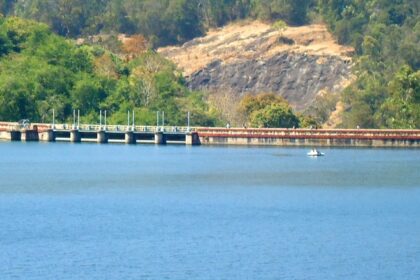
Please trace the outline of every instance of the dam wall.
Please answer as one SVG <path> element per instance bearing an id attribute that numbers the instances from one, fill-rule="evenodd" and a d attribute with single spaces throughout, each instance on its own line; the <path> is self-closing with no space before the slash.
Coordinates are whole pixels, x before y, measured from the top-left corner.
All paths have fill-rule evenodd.
<path id="1" fill-rule="evenodd" d="M 353 130 L 337 129 L 333 130 L 311 129 L 243 129 L 235 128 L 231 129 L 217 128 L 196 128 L 202 145 L 239 145 L 262 146 L 330 146 L 345 147 L 349 146 L 364 147 L 420 147 L 420 130 L 367 130 L 361 129 Z"/>
<path id="2" fill-rule="evenodd" d="M 163 145 L 168 144 L 203 145 L 227 145 L 250 146 L 297 146 L 366 147 L 387 147 L 420 148 L 420 130 L 391 130 L 369 129 L 280 129 L 228 128 L 186 127 L 140 126 L 118 126 L 84 125 L 77 126 L 67 125 L 33 124 L 26 128 L 19 127 L 17 123 L 0 123 L 0 140 L 9 141 L 42 141 L 47 142 L 60 141 L 76 143 L 83 142 L 94 142 L 102 144 L 111 143 L 120 143 L 131 144 L 146 143 Z"/>

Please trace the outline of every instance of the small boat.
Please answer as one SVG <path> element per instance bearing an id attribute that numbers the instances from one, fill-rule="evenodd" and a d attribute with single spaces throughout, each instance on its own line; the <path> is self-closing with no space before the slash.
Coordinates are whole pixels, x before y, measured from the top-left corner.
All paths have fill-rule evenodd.
<path id="1" fill-rule="evenodd" d="M 311 151 L 307 153 L 307 155 L 313 157 L 322 156 L 326 155 L 324 153 L 320 152 L 316 149 L 312 149 Z"/>

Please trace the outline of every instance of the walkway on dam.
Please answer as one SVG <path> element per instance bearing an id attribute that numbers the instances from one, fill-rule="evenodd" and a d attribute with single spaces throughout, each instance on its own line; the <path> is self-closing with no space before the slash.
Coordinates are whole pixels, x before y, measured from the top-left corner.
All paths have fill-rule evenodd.
<path id="1" fill-rule="evenodd" d="M 138 126 L 116 125 L 79 125 L 57 124 L 53 125 L 49 124 L 32 124 L 24 126 L 18 123 L 12 123 L 0 122 L 0 139 L 14 141 L 44 141 L 49 142 L 58 141 L 75 142 L 120 143 L 132 144 L 141 143 L 168 144 L 180 144 L 195 145 L 199 144 L 198 136 L 194 129 L 186 127 L 165 126 Z"/>
<path id="2" fill-rule="evenodd" d="M 5 122 L 0 122 L 0 139 L 15 141 L 45 141 L 49 142 L 56 141 L 79 142 L 116 143 L 134 144 L 139 143 L 199 145 L 251 145 L 284 146 L 359 146 L 382 147 L 420 147 L 420 130 L 392 130 L 370 129 L 266 129 L 244 128 L 220 128 L 198 127 L 152 126 L 104 125 L 78 125 L 80 126 L 61 124 L 33 124 L 22 128 L 22 124 Z"/>

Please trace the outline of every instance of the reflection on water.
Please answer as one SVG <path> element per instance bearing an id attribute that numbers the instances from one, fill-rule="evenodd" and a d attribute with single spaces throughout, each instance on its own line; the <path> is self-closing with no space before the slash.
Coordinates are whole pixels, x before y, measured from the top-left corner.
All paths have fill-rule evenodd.
<path id="1" fill-rule="evenodd" d="M 418 218 L 420 211 L 420 151 L 384 149 L 325 149 L 326 157 L 309 159 L 304 148 L 243 148 L 123 145 L 14 143 L 2 142 L 0 146 L 0 269 L 1 279 L 420 279 L 420 222 Z"/>

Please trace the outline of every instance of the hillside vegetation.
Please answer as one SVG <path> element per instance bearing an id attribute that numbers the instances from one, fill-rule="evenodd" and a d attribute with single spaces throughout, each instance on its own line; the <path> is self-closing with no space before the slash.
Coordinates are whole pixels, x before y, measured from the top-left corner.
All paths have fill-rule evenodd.
<path id="1" fill-rule="evenodd" d="M 267 20 L 278 18 L 283 18 L 292 24 L 302 24 L 307 22 L 307 10 L 313 1 L 299 0 L 276 0 L 272 1 L 262 0 L 91 0 L 87 1 L 83 0 L 0 0 L 0 12 L 41 21 L 50 25 L 55 32 L 63 36 L 78 37 L 82 35 L 93 35 L 102 32 L 110 33 L 111 32 L 131 34 L 141 33 L 147 37 L 157 46 L 183 42 L 204 34 L 206 28 L 223 25 L 233 20 L 251 17 Z"/>
<path id="2" fill-rule="evenodd" d="M 343 127 L 403 128 L 420 128 L 420 2 L 415 0 L 400 0 L 396 1 L 388 0 L 349 1 L 327 0 L 321 0 L 319 4 L 320 12 L 325 20 L 336 35 L 340 43 L 352 44 L 355 48 L 357 54 L 354 72 L 357 78 L 345 91 L 343 97 L 344 106 Z"/>
<path id="3" fill-rule="evenodd" d="M 97 46 L 79 46 L 52 33 L 47 25 L 12 17 L 5 19 L 0 17 L 0 120 L 16 120 L 27 118 L 34 122 L 52 122 L 52 109 L 56 111 L 57 121 L 71 121 L 74 110 L 81 110 L 82 121 L 97 123 L 99 119 L 99 110 L 107 110 L 111 122 L 117 124 L 125 124 L 128 110 L 135 110 L 138 124 L 155 124 L 156 111 L 165 111 L 167 125 L 185 125 L 188 110 L 192 113 L 193 125 L 216 125 L 217 118 L 210 113 L 200 93 L 189 91 L 184 85 L 182 75 L 176 71 L 175 66 L 152 51 L 147 51 L 129 62 L 124 62 L 117 56 Z"/>
<path id="4" fill-rule="evenodd" d="M 420 2 L 416 0 L 226 0 L 94 0 L 90 1 L 76 0 L 0 0 L 0 12 L 6 15 L 13 15 L 44 22 L 57 34 L 70 38 L 107 33 L 143 34 L 153 48 L 186 42 L 206 33 L 208 28 L 221 26 L 231 21 L 250 18 L 273 22 L 283 20 L 290 26 L 297 26 L 313 22 L 325 22 L 340 44 L 347 44 L 355 48 L 353 72 L 357 79 L 341 95 L 341 126 L 345 127 L 400 128 L 420 128 L 420 14 Z M 55 80 L 47 91 L 42 90 L 42 96 L 60 89 L 68 99 L 80 81 L 100 85 L 100 90 L 88 97 L 92 112 L 111 100 L 110 95 L 119 100 L 113 110 L 118 112 L 128 100 L 117 90 L 122 82 L 132 88 L 135 63 L 125 63 L 108 54 L 116 69 L 116 77 L 103 77 L 94 66 L 98 56 L 87 47 L 75 47 L 70 43 L 51 35 L 44 35 L 44 39 L 37 38 L 33 41 L 16 44 L 8 29 L 10 24 L 2 23 L 0 51 L 4 54 L 1 63 L 3 79 L 11 79 L 6 73 L 26 73 L 25 80 L 32 76 L 30 69 L 49 72 L 42 68 L 30 67 L 30 62 L 39 59 L 36 63 L 50 68 L 61 67 L 59 73 L 68 73 L 63 79 L 75 79 L 64 83 Z M 171 82 L 170 97 L 179 102 L 178 98 L 186 98 L 192 94 L 183 87 L 183 80 L 173 66 L 166 68 L 167 83 Z M 43 49 L 56 45 L 69 51 L 69 57 L 77 57 L 86 52 L 93 58 L 86 63 L 77 64 L 57 55 L 55 64 L 51 63 L 51 54 Z M 332 102 L 320 98 L 311 113 L 321 122 L 326 121 L 323 106 Z M 161 88 L 159 72 L 152 75 L 155 92 L 166 102 L 166 87 Z M 43 115 L 38 110 L 21 105 L 22 110 L 39 118 Z M 28 83 L 14 85 L 13 92 L 26 92 Z M 22 97 L 12 101 L 21 104 L 31 104 L 30 98 Z M 34 93 L 36 103 L 45 100 Z M 38 87 L 29 86 L 30 90 L 36 92 Z M 33 47 L 40 42 L 47 46 Z M 16 110 L 1 108 L 12 112 Z M 63 44 L 72 45 L 66 48 Z M 155 58 L 161 57 L 149 54 Z M 170 65 L 166 60 L 164 65 Z"/>

